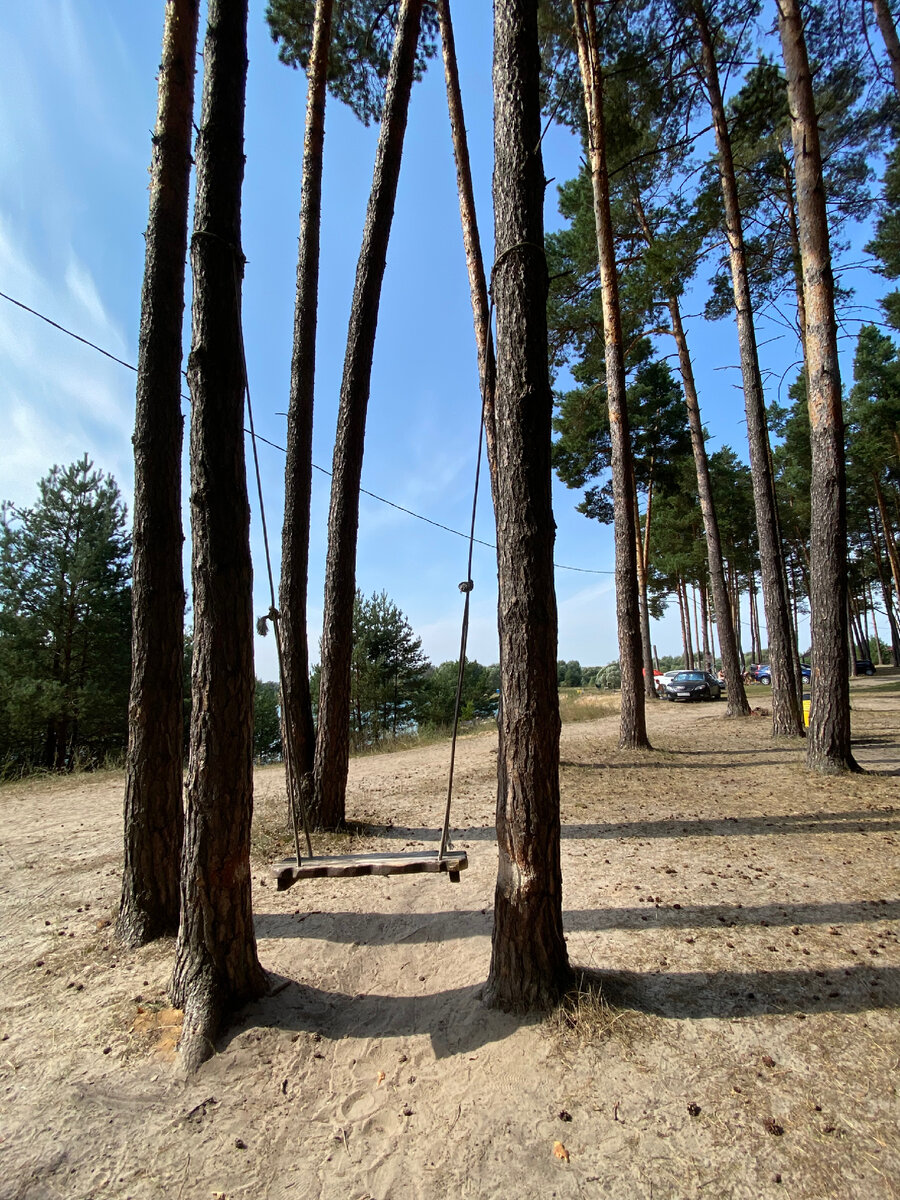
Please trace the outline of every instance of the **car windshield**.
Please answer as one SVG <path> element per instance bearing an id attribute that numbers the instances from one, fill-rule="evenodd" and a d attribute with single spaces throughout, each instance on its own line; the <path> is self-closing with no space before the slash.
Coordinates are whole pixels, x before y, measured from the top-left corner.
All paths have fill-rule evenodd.
<path id="1" fill-rule="evenodd" d="M 681 672 L 675 676 L 676 681 L 680 682 L 695 681 L 704 681 L 704 676 L 702 672 L 692 671 L 684 671 L 686 672 Z"/>

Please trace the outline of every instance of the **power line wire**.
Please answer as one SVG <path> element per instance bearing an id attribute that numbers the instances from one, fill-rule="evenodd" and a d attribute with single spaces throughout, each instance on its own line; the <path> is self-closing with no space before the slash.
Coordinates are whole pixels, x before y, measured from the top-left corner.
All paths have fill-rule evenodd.
<path id="1" fill-rule="evenodd" d="M 55 329 L 67 335 L 133 372 L 137 374 L 137 367 L 115 355 L 4 292 L 0 291 L 0 297 L 43 321 Z M 454 535 L 468 540 L 469 534 L 452 528 L 396 503 L 364 488 L 360 488 L 361 493 L 416 519 Z M 614 571 L 574 567 L 563 564 L 553 563 L 555 569 L 595 575 L 613 575 Z M 286 454 L 286 448 L 260 435 L 245 429 L 246 434 Z M 476 543 L 489 549 L 496 550 L 496 544 L 474 538 Z M 313 469 L 331 478 L 332 472 L 313 463 Z M 189 400 L 189 397 L 182 395 L 183 399 Z"/>

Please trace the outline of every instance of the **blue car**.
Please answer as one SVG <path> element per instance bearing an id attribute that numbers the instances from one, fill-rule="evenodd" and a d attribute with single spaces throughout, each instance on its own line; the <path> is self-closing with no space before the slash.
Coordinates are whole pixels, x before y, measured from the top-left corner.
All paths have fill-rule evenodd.
<path id="1" fill-rule="evenodd" d="M 755 677 L 757 682 L 771 685 L 771 670 L 770 666 L 766 664 L 758 667 Z M 806 663 L 801 663 L 801 671 L 803 680 L 806 681 L 811 678 L 811 668 Z"/>

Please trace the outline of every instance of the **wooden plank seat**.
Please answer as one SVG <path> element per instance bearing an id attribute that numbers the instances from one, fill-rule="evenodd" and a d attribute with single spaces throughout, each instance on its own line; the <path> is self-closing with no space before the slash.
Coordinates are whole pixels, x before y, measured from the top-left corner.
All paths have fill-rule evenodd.
<path id="1" fill-rule="evenodd" d="M 460 872 L 468 867 L 466 851 L 446 851 L 441 858 L 438 851 L 414 851 L 398 853 L 376 853 L 323 856 L 303 859 L 298 863 L 296 858 L 287 858 L 273 865 L 279 891 L 286 890 L 299 880 L 324 877 L 339 878 L 373 875 L 399 875 L 421 873 L 447 873 L 452 882 L 460 882 Z"/>

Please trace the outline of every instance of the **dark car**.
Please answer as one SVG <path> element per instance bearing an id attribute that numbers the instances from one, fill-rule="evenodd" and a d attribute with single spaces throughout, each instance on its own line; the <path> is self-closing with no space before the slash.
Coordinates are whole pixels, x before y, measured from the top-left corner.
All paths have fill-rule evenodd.
<path id="1" fill-rule="evenodd" d="M 679 671 L 666 685 L 666 696 L 671 702 L 679 699 L 694 700 L 719 700 L 722 692 L 722 686 L 717 679 L 707 672 L 691 670 Z"/>
<path id="2" fill-rule="evenodd" d="M 856 675 L 863 674 L 867 676 L 875 676 L 875 667 L 872 661 L 867 659 L 863 659 L 855 661 Z"/>
<path id="3" fill-rule="evenodd" d="M 771 684 L 771 667 L 768 665 L 763 665 L 757 668 L 756 681 L 760 683 Z M 803 680 L 806 681 L 811 678 L 811 667 L 807 664 L 801 662 L 801 672 Z"/>

